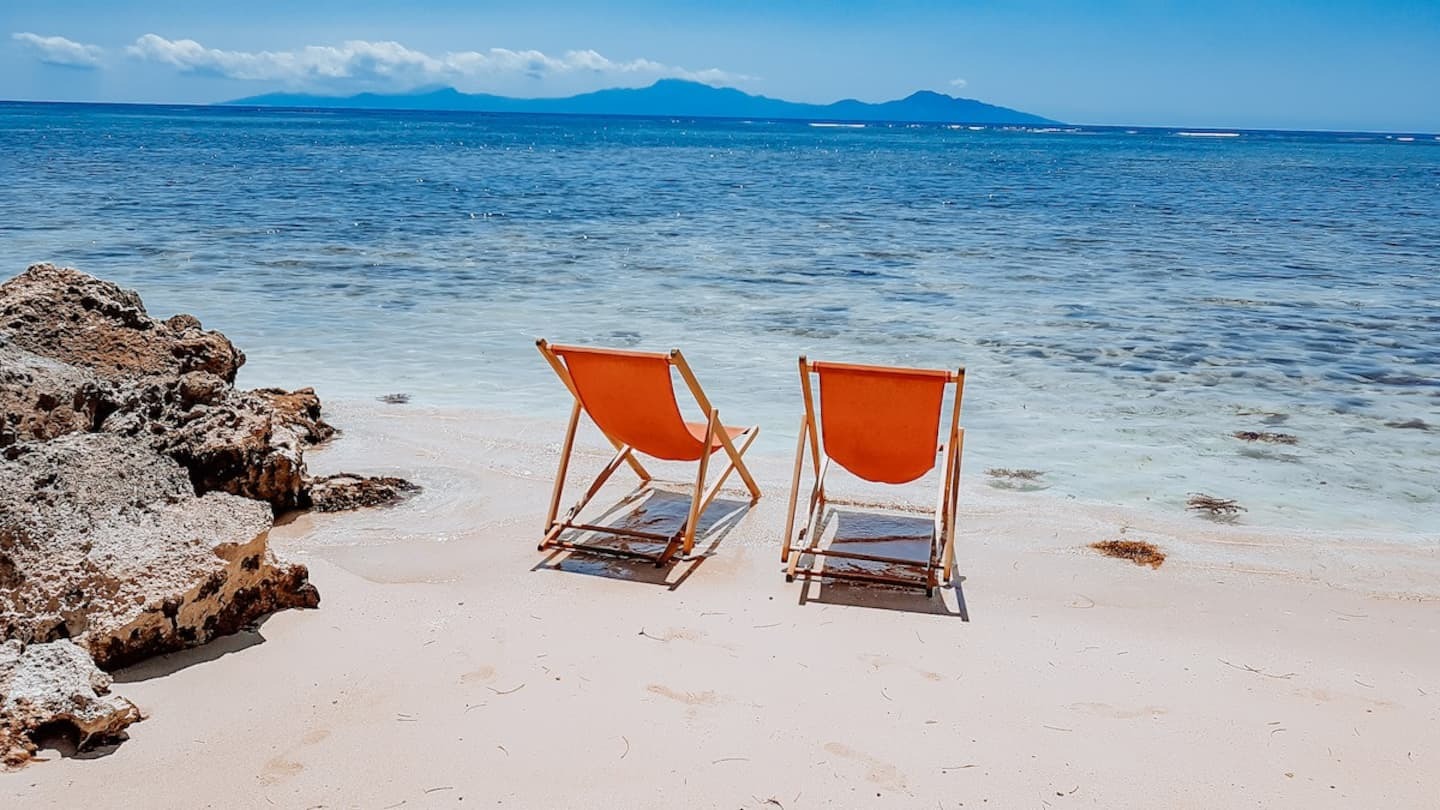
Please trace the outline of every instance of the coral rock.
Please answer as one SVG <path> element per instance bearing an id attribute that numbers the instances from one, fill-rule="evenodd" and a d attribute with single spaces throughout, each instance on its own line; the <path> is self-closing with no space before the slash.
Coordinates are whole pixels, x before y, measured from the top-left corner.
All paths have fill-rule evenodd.
<path id="1" fill-rule="evenodd" d="M 32 736 L 46 729 L 63 729 L 75 734 L 80 751 L 119 738 L 129 725 L 142 719 L 139 710 L 126 699 L 108 694 L 111 678 L 99 670 L 84 651 L 68 641 L 26 645 L 17 639 L 0 644 L 0 759 L 6 767 L 19 766 L 37 752 Z"/>
<path id="2" fill-rule="evenodd" d="M 104 696 L 110 681 L 94 667 L 113 669 L 232 633 L 271 611 L 316 606 L 320 600 L 304 566 L 279 563 L 267 547 L 274 512 L 311 506 L 328 511 L 391 502 L 418 488 L 400 479 L 347 476 L 309 480 L 303 450 L 330 438 L 335 430 L 321 419 L 320 401 L 312 389 L 237 391 L 232 384 L 245 356 L 227 339 L 186 314 L 162 321 L 149 317 L 138 294 L 77 271 L 41 263 L 0 285 L 0 637 L 7 640 L 0 654 L 0 754 L 13 764 L 31 755 L 35 730 L 61 723 L 84 743 L 112 736 L 139 717 L 126 700 Z"/>
<path id="3" fill-rule="evenodd" d="M 40 263 L 0 286 L 0 446 L 98 429 L 141 440 L 184 465 L 198 494 L 216 491 L 267 501 L 277 513 L 307 505 L 303 448 L 329 439 L 335 430 L 321 419 L 319 399 L 312 389 L 236 391 L 232 384 L 245 356 L 218 332 L 204 331 L 196 318 L 181 314 L 163 321 L 149 317 L 138 294 L 74 270 Z"/>
<path id="4" fill-rule="evenodd" d="M 0 332 L 8 332 L 15 346 L 68 364 L 88 368 L 107 378 L 153 375 L 175 376 L 193 370 L 206 370 L 232 383 L 245 356 L 220 333 L 201 329 L 200 321 L 186 315 L 162 322 L 149 318 L 137 293 L 69 268 L 38 263 L 0 286 Z"/>
<path id="5" fill-rule="evenodd" d="M 108 434 L 76 434 L 46 442 L 15 445 L 7 450 L 13 458 L 0 465 L 0 626 L 6 637 L 38 642 L 69 638 L 90 652 L 101 668 L 114 669 L 156 654 L 188 647 L 237 630 L 262 615 L 286 607 L 315 607 L 319 599 L 303 566 L 278 564 L 266 546 L 272 513 L 263 503 L 222 493 L 196 497 L 184 470 L 175 461 Z"/>
<path id="6" fill-rule="evenodd" d="M 0 338 L 0 448 L 21 441 L 49 439 L 72 432 L 93 430 L 106 415 L 113 395 L 109 387 L 90 371 L 65 364 L 6 343 Z"/>
<path id="7" fill-rule="evenodd" d="M 311 508 L 321 512 L 335 512 L 393 504 L 418 491 L 418 486 L 404 479 L 391 477 L 368 477 L 344 473 L 310 479 L 308 493 Z"/>

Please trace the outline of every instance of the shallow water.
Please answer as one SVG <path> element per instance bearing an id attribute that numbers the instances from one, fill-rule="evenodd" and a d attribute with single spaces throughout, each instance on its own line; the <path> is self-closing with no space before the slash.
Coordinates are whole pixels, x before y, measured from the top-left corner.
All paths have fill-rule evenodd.
<path id="1" fill-rule="evenodd" d="M 769 450 L 791 447 L 800 412 L 795 356 L 966 367 L 967 481 L 978 486 L 987 467 L 1037 468 L 1051 493 L 1179 511 L 1192 491 L 1238 499 L 1244 523 L 1436 534 L 1440 496 L 1440 141 L 1345 135 L 1244 133 L 1218 139 L 1157 130 L 1032 131 L 933 127 L 813 128 L 800 123 L 666 121 L 438 114 L 268 111 L 0 104 L 0 251 L 14 273 L 33 260 L 70 264 L 140 290 L 153 313 L 193 312 L 248 353 L 243 385 L 315 385 L 324 397 L 361 400 L 403 391 L 416 403 L 563 416 L 566 396 L 534 350 L 533 338 L 655 348 L 682 346 L 726 418 L 763 424 Z M 1230 434 L 1252 430 L 1294 434 L 1293 446 L 1243 442 Z"/>

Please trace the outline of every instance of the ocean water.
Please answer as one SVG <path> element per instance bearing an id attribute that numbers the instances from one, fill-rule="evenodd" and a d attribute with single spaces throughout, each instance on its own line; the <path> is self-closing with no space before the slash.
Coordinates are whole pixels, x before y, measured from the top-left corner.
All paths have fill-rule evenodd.
<path id="1" fill-rule="evenodd" d="M 1440 139 L 1356 135 L 1061 128 L 1046 130 L 921 126 L 814 127 L 801 123 L 0 104 L 0 276 L 42 260 L 69 264 L 140 290 L 153 314 L 187 311 L 231 336 L 249 355 L 243 385 L 315 386 L 326 399 L 365 400 L 403 391 L 416 403 L 564 417 L 567 397 L 533 347 L 533 339 L 684 350 L 726 419 L 763 425 L 768 449 L 789 450 L 801 412 L 795 356 L 965 368 L 966 486 L 987 485 L 987 467 L 1038 468 L 1047 494 L 1178 511 L 1195 491 L 1239 500 L 1244 524 L 1363 531 L 1434 543 L 1440 536 Z M 1245 443 L 1235 431 L 1291 433 L 1296 444 Z"/>

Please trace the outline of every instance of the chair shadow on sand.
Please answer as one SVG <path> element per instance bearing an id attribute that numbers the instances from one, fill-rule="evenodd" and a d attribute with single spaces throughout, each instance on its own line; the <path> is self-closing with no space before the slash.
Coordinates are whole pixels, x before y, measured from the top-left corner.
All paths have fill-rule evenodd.
<path id="1" fill-rule="evenodd" d="M 658 567 L 651 561 L 610 555 L 597 551 L 555 548 L 531 570 L 555 570 L 659 585 L 674 590 L 684 583 L 719 547 L 725 538 L 754 505 L 748 500 L 731 499 L 720 495 L 699 516 L 696 528 L 696 550 L 690 556 L 677 558 L 669 565 Z M 594 520 L 594 524 L 614 529 L 636 530 L 659 534 L 679 532 L 686 520 L 693 499 L 690 495 L 645 485 L 637 488 Z M 620 551 L 658 552 L 664 547 L 663 543 L 571 529 L 569 535 L 591 545 L 612 547 Z"/>
<path id="2" fill-rule="evenodd" d="M 820 521 L 818 529 L 823 539 L 829 531 L 827 543 L 831 548 L 857 553 L 913 559 L 922 566 L 929 555 L 934 523 L 928 516 L 830 508 Z M 821 576 L 800 581 L 799 605 L 814 602 L 956 617 L 968 623 L 969 615 L 961 584 L 965 577 L 954 577 L 950 584 L 937 588 L 935 596 L 928 598 L 922 590 L 832 578 Z M 892 576 L 914 576 L 914 569 L 890 563 L 827 557 L 825 571 Z"/>

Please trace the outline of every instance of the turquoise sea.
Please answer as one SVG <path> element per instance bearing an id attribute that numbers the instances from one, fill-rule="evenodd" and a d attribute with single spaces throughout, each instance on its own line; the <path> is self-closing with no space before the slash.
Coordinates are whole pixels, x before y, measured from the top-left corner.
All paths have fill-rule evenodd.
<path id="1" fill-rule="evenodd" d="M 532 345 L 534 338 L 648 348 L 682 347 L 727 419 L 763 424 L 768 449 L 788 451 L 800 412 L 795 356 L 966 368 L 967 486 L 984 485 L 986 467 L 1039 468 L 1051 494 L 1180 511 L 1192 491 L 1236 499 L 1250 510 L 1239 519 L 1257 525 L 1368 531 L 1431 544 L 1440 540 L 1440 137 L 1064 128 L 1031 129 L 770 122 L 30 104 L 0 104 L 0 277 L 42 260 L 68 264 L 140 290 L 153 314 L 187 311 L 230 336 L 249 356 L 242 385 L 315 386 L 326 399 L 365 400 L 403 391 L 417 405 L 563 416 L 569 403 Z M 1246 443 L 1235 431 L 1290 433 L 1296 444 Z"/>

